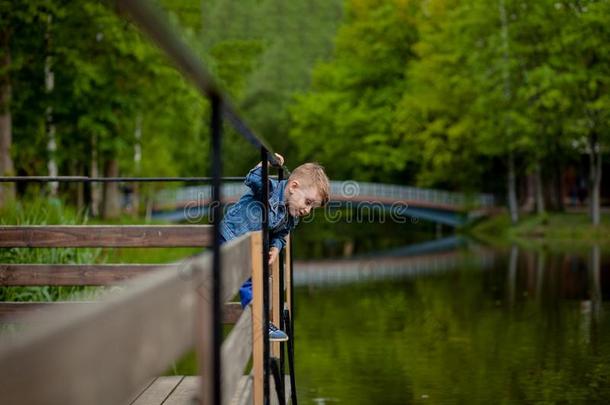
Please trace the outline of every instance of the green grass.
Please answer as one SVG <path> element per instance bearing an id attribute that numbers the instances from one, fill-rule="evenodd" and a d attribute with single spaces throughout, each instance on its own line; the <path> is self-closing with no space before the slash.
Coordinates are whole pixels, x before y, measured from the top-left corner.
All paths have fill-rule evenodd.
<path id="1" fill-rule="evenodd" d="M 58 224 L 71 225 L 87 223 L 86 213 L 78 213 L 57 200 L 40 200 L 32 203 L 23 203 L 19 202 L 5 208 L 0 213 L 0 225 L 47 225 Z M 0 252 L 0 263 L 19 263 L 78 264 L 96 263 L 103 260 L 100 249 L 50 248 L 38 248 L 34 249 L 22 248 L 2 248 Z M 105 287 L 87 287 L 79 286 L 59 287 L 55 286 L 25 287 L 0 287 L 0 301 L 52 301 L 81 299 L 103 291 Z"/>
<path id="2" fill-rule="evenodd" d="M 202 248 L 123 248 L 117 249 L 109 248 L 105 249 L 97 248 L 38 248 L 34 249 L 20 248 L 0 249 L 0 263 L 10 264 L 17 263 L 76 264 L 107 263 L 136 263 L 149 264 L 174 262 L 201 252 Z M 142 223 L 141 219 L 126 216 L 110 221 L 88 218 L 87 212 L 79 212 L 57 199 L 49 200 L 40 199 L 30 202 L 17 202 L 5 208 L 0 211 L 0 225 L 52 225 L 117 224 L 131 224 Z M 43 286 L 37 287 L 0 287 L 0 301 L 49 301 L 81 299 L 86 295 L 88 299 L 92 294 L 104 292 L 106 287 L 93 287 L 73 286 L 65 287 Z"/>
<path id="3" fill-rule="evenodd" d="M 603 214 L 600 226 L 591 225 L 589 215 L 582 213 L 560 213 L 553 212 L 540 215 L 523 215 L 516 225 L 512 225 L 508 214 L 504 213 L 481 221 L 469 228 L 464 230 L 465 233 L 483 241 L 496 245 L 506 245 L 515 243 L 532 247 L 548 247 L 559 250 L 569 247 L 574 249 L 587 248 L 596 243 L 605 246 L 610 246 L 610 215 Z"/>

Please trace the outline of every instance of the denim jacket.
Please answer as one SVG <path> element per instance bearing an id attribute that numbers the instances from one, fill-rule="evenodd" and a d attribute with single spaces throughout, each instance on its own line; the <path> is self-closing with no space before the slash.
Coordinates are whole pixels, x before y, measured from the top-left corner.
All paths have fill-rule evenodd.
<path id="1" fill-rule="evenodd" d="M 262 169 L 260 165 L 250 170 L 246 177 L 245 184 L 250 190 L 239 199 L 226 213 L 221 223 L 221 232 L 224 239 L 228 241 L 248 232 L 261 230 L 262 207 L 260 200 L 262 189 Z M 291 216 L 288 211 L 284 198 L 284 192 L 287 180 L 280 181 L 269 178 L 269 215 L 270 247 L 276 247 L 281 250 L 286 245 L 285 236 L 298 224 L 298 218 Z"/>

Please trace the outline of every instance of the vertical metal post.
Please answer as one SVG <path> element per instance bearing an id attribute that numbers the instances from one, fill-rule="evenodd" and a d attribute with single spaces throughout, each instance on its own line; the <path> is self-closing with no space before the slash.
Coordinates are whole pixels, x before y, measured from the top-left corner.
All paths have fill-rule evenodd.
<path id="1" fill-rule="evenodd" d="M 262 202 L 262 226 L 263 246 L 262 250 L 263 262 L 263 328 L 262 335 L 264 344 L 263 345 L 264 390 L 264 403 L 269 405 L 270 391 L 269 383 L 270 369 L 270 357 L 269 330 L 269 311 L 270 307 L 269 298 L 269 249 L 268 212 L 269 199 L 268 152 L 264 147 L 261 147 L 262 181 L 261 204 Z"/>
<path id="2" fill-rule="evenodd" d="M 212 143 L 212 178 L 213 220 L 214 243 L 213 241 L 213 276 L 212 299 L 213 343 L 213 403 L 217 405 L 221 405 L 221 363 L 220 358 L 222 338 L 221 309 L 220 294 L 221 284 L 220 224 L 222 212 L 221 205 L 221 187 L 222 165 L 221 147 L 222 129 L 221 101 L 219 95 L 214 95 L 211 99 L 212 114 L 211 119 Z"/>
<path id="3" fill-rule="evenodd" d="M 289 251 L 290 269 L 290 281 L 291 279 L 290 288 L 290 308 L 291 314 L 290 312 L 291 320 L 291 333 L 293 344 L 294 342 L 294 326 L 293 328 L 295 316 L 294 297 L 294 287 L 293 268 L 294 270 L 293 261 L 293 251 L 294 241 L 292 238 L 289 246 L 290 252 Z"/>
<path id="4" fill-rule="evenodd" d="M 283 314 L 285 297 L 285 260 L 286 256 L 285 249 L 281 249 L 279 256 L 279 283 L 280 287 L 278 300 L 281 306 L 280 309 L 280 314 Z M 285 362 L 284 357 L 285 343 L 281 341 L 280 345 L 279 364 L 280 384 L 279 391 L 284 399 L 285 397 Z M 284 181 L 284 170 L 281 166 L 278 171 L 278 181 Z M 278 325 L 281 330 L 285 330 L 284 316 L 280 315 L 280 324 Z M 285 214 L 289 216 L 289 213 Z"/>
<path id="5" fill-rule="evenodd" d="M 291 401 L 292 405 L 297 405 L 296 380 L 294 365 L 294 346 L 295 342 L 294 325 L 295 314 L 294 297 L 294 285 L 293 268 L 294 270 L 293 261 L 293 249 L 294 241 L 291 237 L 289 248 L 290 249 L 289 256 L 290 264 L 289 268 L 290 274 L 290 300 L 289 325 L 286 326 L 290 329 L 290 343 L 288 348 L 289 354 L 291 389 Z"/>

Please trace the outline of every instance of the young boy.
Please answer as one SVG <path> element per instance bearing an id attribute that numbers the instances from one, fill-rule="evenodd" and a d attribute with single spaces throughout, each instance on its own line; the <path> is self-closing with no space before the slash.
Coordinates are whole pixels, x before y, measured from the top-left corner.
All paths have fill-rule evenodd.
<path id="1" fill-rule="evenodd" d="M 269 214 L 268 218 L 270 247 L 269 260 L 270 265 L 277 259 L 280 251 L 286 244 L 285 237 L 297 224 L 299 217 L 309 214 L 312 209 L 322 206 L 328 202 L 329 196 L 329 181 L 322 166 L 315 163 L 306 163 L 294 169 L 288 180 L 281 180 L 269 179 Z M 235 238 L 248 232 L 260 230 L 262 226 L 262 206 L 260 202 L 262 190 L 262 164 L 260 163 L 246 175 L 245 184 L 250 190 L 245 194 L 228 210 L 221 223 L 221 243 Z M 252 299 L 252 284 L 250 278 L 240 289 L 240 295 L 242 307 L 246 307 Z M 272 341 L 286 341 L 289 337 L 274 325 L 269 323 L 269 336 Z M 276 154 L 276 158 L 282 166 L 284 161 L 282 155 Z"/>

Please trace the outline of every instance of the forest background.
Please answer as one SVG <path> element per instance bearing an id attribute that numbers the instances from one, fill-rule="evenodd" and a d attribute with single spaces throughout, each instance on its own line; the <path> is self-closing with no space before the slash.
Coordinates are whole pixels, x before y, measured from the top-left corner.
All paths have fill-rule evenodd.
<path id="1" fill-rule="evenodd" d="M 482 0 L 263 0 L 184 0 L 160 2 L 174 24 L 182 26 L 185 40 L 197 51 L 255 130 L 286 156 L 289 167 L 310 159 L 324 164 L 332 178 L 414 185 L 469 192 L 492 192 L 507 202 L 514 221 L 518 214 L 520 179 L 530 179 L 537 210 L 562 209 L 562 174 L 567 165 L 587 163 L 587 185 L 593 223 L 599 221 L 602 157 L 610 140 L 610 2 L 603 0 L 550 1 Z M 209 172 L 209 106 L 132 23 L 116 16 L 107 3 L 81 0 L 0 0 L 0 175 L 206 176 Z M 118 186 L 53 185 L 46 186 L 0 186 L 0 203 L 6 204 L 15 197 L 58 196 L 95 215 L 117 216 Z M 228 128 L 224 144 L 224 175 L 242 175 L 258 160 L 258 152 Z M 138 191 L 150 195 L 155 185 Z"/>

